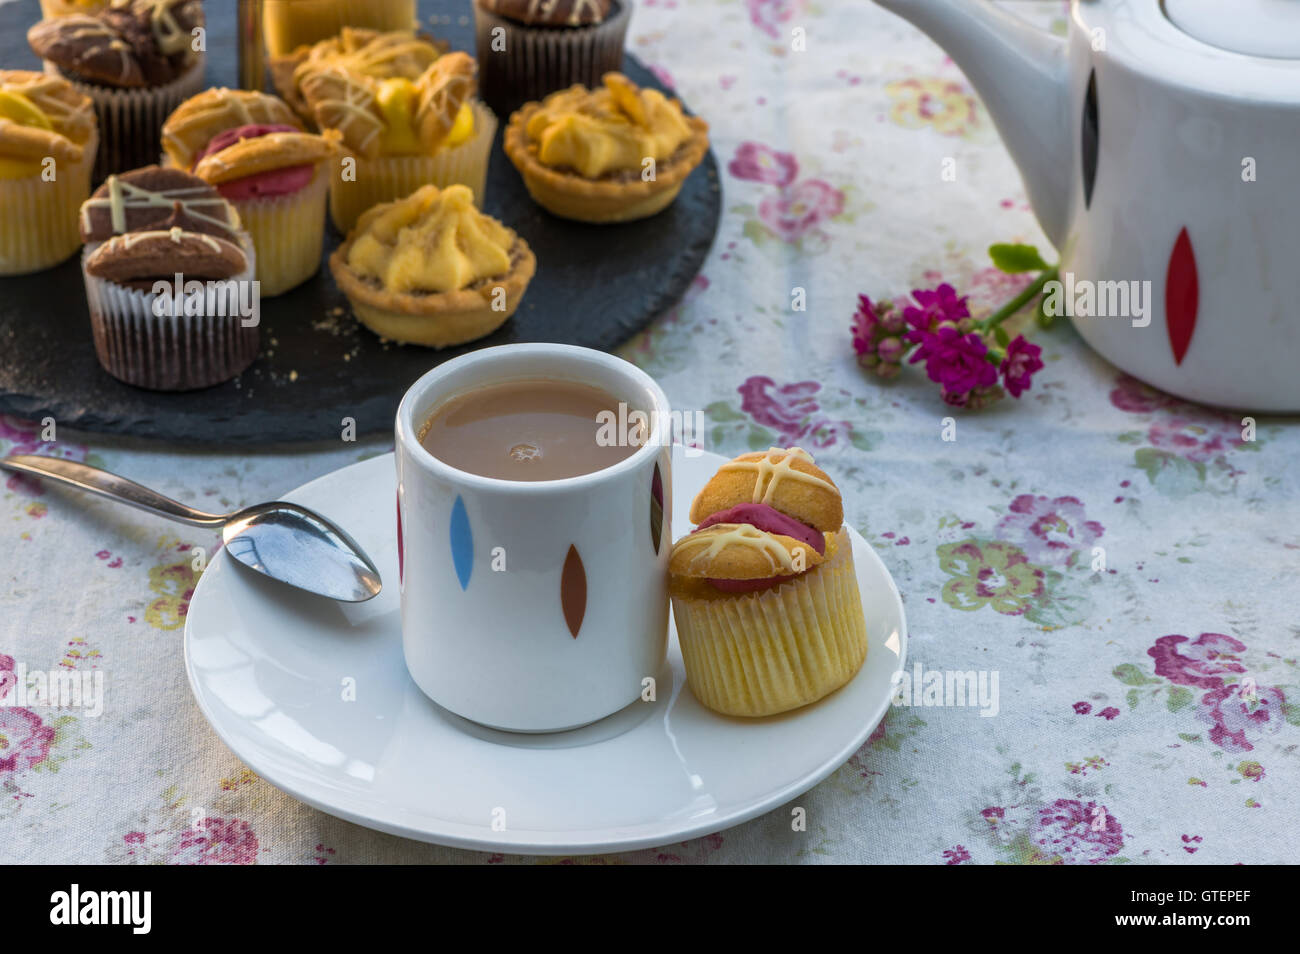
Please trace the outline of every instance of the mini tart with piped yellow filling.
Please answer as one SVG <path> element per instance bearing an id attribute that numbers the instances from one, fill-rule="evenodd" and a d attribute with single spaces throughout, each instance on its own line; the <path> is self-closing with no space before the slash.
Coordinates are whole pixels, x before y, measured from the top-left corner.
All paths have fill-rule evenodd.
<path id="1" fill-rule="evenodd" d="M 867 633 L 848 531 L 843 526 L 842 502 L 837 487 L 802 448 L 776 449 L 742 455 L 725 464 L 696 497 L 689 516 L 699 526 L 674 544 L 669 560 L 670 592 L 680 646 L 691 691 L 706 707 L 728 715 L 756 717 L 779 713 L 815 702 L 847 683 L 863 664 L 867 651 Z"/>
<path id="2" fill-rule="evenodd" d="M 594 223 L 624 222 L 644 218 L 662 211 L 677 197 L 687 177 L 702 161 L 708 149 L 708 125 L 703 119 L 685 114 L 679 102 L 653 90 L 639 88 L 620 73 L 606 73 L 601 88 L 592 91 L 579 84 L 523 106 L 512 115 L 504 137 L 504 150 L 521 174 L 532 198 L 556 216 Z"/>
<path id="3" fill-rule="evenodd" d="M 515 312 L 536 269 L 536 258 L 526 242 L 513 231 L 475 207 L 471 191 L 463 184 L 440 189 L 428 184 L 405 198 L 376 206 L 364 213 L 346 240 L 330 257 L 331 272 L 361 322 L 382 338 L 440 348 L 467 342 L 490 334 Z"/>

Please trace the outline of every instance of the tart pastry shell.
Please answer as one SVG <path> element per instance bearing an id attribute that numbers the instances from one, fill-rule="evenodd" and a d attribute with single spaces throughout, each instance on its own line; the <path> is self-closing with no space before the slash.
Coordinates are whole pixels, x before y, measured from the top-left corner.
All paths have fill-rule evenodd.
<path id="1" fill-rule="evenodd" d="M 494 331 L 514 314 L 536 269 L 536 258 L 526 242 L 516 235 L 510 252 L 511 270 L 502 277 L 483 280 L 468 288 L 447 292 L 423 294 L 399 293 L 385 290 L 354 272 L 346 262 L 354 236 L 350 236 L 331 256 L 329 263 L 336 282 L 344 293 L 361 323 L 383 339 L 436 348 L 442 348 L 478 339 Z M 504 310 L 492 308 L 498 286 L 504 289 Z"/>
<path id="2" fill-rule="evenodd" d="M 707 123 L 698 117 L 685 116 L 693 134 L 672 156 L 656 165 L 654 181 L 645 181 L 637 170 L 627 178 L 612 177 L 589 179 L 569 170 L 545 166 L 537 157 L 537 147 L 526 134 L 527 123 L 540 107 L 540 101 L 527 104 L 512 115 L 506 130 L 503 143 L 506 154 L 522 175 L 527 190 L 537 203 L 558 217 L 599 224 L 624 222 L 646 218 L 663 210 L 677 197 L 686 179 L 704 158 L 709 146 Z"/>

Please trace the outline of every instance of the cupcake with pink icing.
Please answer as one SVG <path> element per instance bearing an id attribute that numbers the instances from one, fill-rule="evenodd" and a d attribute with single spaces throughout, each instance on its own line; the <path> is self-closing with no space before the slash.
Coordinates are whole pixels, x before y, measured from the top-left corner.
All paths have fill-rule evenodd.
<path id="1" fill-rule="evenodd" d="M 742 455 L 723 465 L 693 501 L 690 517 L 698 526 L 674 544 L 669 564 L 671 596 L 679 642 L 691 691 L 706 707 L 728 715 L 755 717 L 785 712 L 819 700 L 848 682 L 864 663 L 869 642 L 839 489 L 804 450 L 776 449 Z"/>
<path id="2" fill-rule="evenodd" d="M 234 206 L 255 245 L 261 296 L 267 297 L 287 292 L 312 276 L 320 266 L 328 191 L 328 161 L 336 153 L 339 135 L 328 131 L 320 135 L 304 131 L 297 115 L 280 99 L 261 92 L 212 88 L 182 103 L 163 125 L 162 140 L 166 163 L 190 171 L 216 188 L 219 194 Z"/>

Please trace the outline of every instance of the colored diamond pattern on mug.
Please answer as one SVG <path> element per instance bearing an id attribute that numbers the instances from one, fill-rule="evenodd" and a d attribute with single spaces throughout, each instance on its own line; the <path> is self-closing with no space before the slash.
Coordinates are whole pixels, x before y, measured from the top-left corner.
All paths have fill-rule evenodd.
<path id="1" fill-rule="evenodd" d="M 664 509 L 663 504 L 663 488 L 661 470 L 657 461 L 653 471 L 650 492 L 650 529 L 652 544 L 656 554 L 660 552 Z"/>
<path id="2" fill-rule="evenodd" d="M 399 584 L 404 582 L 404 547 L 403 530 L 400 497 L 400 493 L 396 499 L 397 539 L 397 552 L 399 564 Z"/>
<path id="3" fill-rule="evenodd" d="M 450 520 L 449 533 L 453 564 L 462 590 L 466 590 L 471 577 L 473 562 L 473 538 L 467 512 L 462 498 L 458 495 L 453 506 Z"/>
<path id="4" fill-rule="evenodd" d="M 563 566 L 560 588 L 561 606 L 566 624 L 572 636 L 576 639 L 582 624 L 585 613 L 587 598 L 587 581 L 584 566 L 575 545 L 570 544 Z"/>
<path id="5" fill-rule="evenodd" d="M 1176 365 L 1181 365 L 1190 345 L 1196 326 L 1199 298 L 1199 284 L 1196 260 L 1188 229 L 1184 227 L 1179 233 L 1168 266 L 1165 301 L 1167 330 Z"/>
<path id="6" fill-rule="evenodd" d="M 1099 118 L 1096 73 L 1094 69 L 1090 74 L 1087 92 L 1085 99 L 1081 138 L 1083 183 L 1085 202 L 1085 208 L 1090 208 L 1096 177 L 1099 154 Z"/>

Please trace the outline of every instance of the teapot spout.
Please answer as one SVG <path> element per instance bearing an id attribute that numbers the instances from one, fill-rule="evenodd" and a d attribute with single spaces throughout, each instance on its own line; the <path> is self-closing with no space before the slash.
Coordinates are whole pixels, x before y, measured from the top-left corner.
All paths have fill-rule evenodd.
<path id="1" fill-rule="evenodd" d="M 915 24 L 950 55 L 978 92 L 1023 177 L 1031 205 L 1046 235 L 1059 248 L 1066 237 L 1073 150 L 1068 114 L 1069 103 L 1068 70 L 1065 41 L 1032 26 L 983 0 L 877 0 L 878 4 Z"/>

